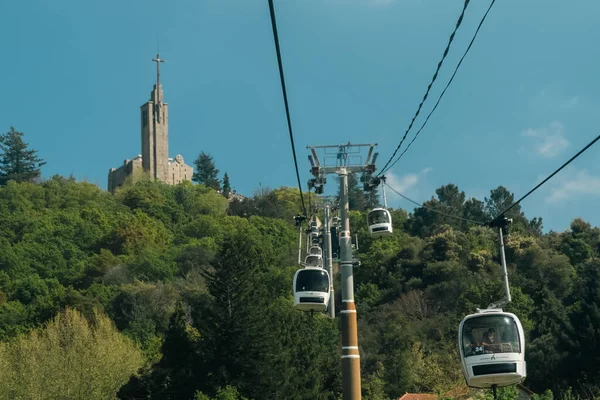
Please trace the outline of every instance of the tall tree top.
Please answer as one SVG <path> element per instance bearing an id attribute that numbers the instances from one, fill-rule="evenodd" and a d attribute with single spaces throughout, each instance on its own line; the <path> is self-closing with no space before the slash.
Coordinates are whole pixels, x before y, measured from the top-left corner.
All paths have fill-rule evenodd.
<path id="1" fill-rule="evenodd" d="M 222 188 L 222 192 L 224 197 L 228 198 L 231 191 L 231 187 L 228 174 L 226 172 L 223 177 Z"/>
<path id="2" fill-rule="evenodd" d="M 11 126 L 9 132 L 0 136 L 0 149 L 2 153 L 0 156 L 0 186 L 6 185 L 7 181 L 14 180 L 19 182 L 32 181 L 41 176 L 41 167 L 47 163 L 37 156 L 37 151 L 28 148 L 28 144 L 23 141 L 23 133 L 17 131 Z"/>
<path id="3" fill-rule="evenodd" d="M 192 177 L 193 181 L 214 189 L 218 191 L 221 189 L 221 184 L 217 177 L 219 170 L 215 166 L 212 156 L 203 152 L 201 152 L 194 162 L 196 169 Z"/>

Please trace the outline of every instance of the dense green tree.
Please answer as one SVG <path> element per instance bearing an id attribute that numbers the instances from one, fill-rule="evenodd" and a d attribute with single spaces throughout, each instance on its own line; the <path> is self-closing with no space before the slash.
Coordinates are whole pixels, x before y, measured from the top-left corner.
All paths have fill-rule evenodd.
<path id="1" fill-rule="evenodd" d="M 485 210 L 489 221 L 490 220 L 499 215 L 514 203 L 514 194 L 504 187 L 499 185 L 499 187 L 490 191 L 490 197 L 485 199 Z M 542 222 L 542 218 L 533 218 L 530 222 L 521 210 L 520 204 L 517 204 L 505 214 L 506 218 L 513 218 L 512 230 L 534 235 L 541 236 Z"/>
<path id="2" fill-rule="evenodd" d="M 307 315 L 294 309 L 291 286 L 297 258 L 297 230 L 292 217 L 302 210 L 298 188 L 262 189 L 248 199 L 230 202 L 211 188 L 185 183 L 173 186 L 155 182 L 140 182 L 113 194 L 73 179 L 55 176 L 43 183 L 9 181 L 0 192 L 0 347 L 8 350 L 17 337 L 40 329 L 68 306 L 93 322 L 96 310 L 104 310 L 124 336 L 135 341 L 146 363 L 121 391 L 122 398 L 174 398 L 178 390 L 188 398 L 238 398 L 337 399 L 340 395 L 339 317 L 332 321 L 323 314 Z M 512 202 L 512 193 L 498 188 L 486 202 L 468 198 L 454 185 L 443 185 L 432 199 L 412 212 L 392 209 L 394 232 L 388 237 L 373 239 L 368 232 L 365 208 L 350 211 L 351 233 L 358 236 L 360 266 L 354 274 L 358 312 L 364 397 L 374 399 L 399 397 L 406 391 L 439 392 L 446 398 L 469 394 L 462 380 L 456 353 L 456 330 L 463 316 L 503 296 L 497 231 L 455 217 L 486 221 L 493 210 Z M 519 209 L 505 242 L 512 301 L 505 309 L 519 315 L 526 333 L 527 386 L 541 393 L 551 388 L 556 398 L 594 397 L 598 390 L 597 354 L 599 297 L 597 291 L 600 230 L 577 218 L 565 232 L 541 233 L 541 219 L 529 219 Z M 339 275 L 335 277 L 337 310 L 340 309 Z M 10 370 L 5 361 L 0 353 L 0 371 Z"/>
<path id="3" fill-rule="evenodd" d="M 435 233 L 438 226 L 447 225 L 458 229 L 465 222 L 452 216 L 463 217 L 464 211 L 465 193 L 459 190 L 457 186 L 452 184 L 442 186 L 436 190 L 437 199 L 433 198 L 423 203 L 423 207 L 416 208 L 409 224 L 409 229 L 412 234 L 419 236 L 429 236 Z"/>
<path id="4" fill-rule="evenodd" d="M 348 192 L 349 210 L 364 211 L 367 209 L 367 197 L 364 192 L 362 184 L 356 174 L 351 173 L 347 175 L 348 188 Z M 339 178 L 335 180 L 338 187 L 338 197 L 339 197 L 341 188 L 339 182 Z"/>
<path id="5" fill-rule="evenodd" d="M 600 373 L 597 366 L 600 361 L 600 344 L 597 336 L 600 331 L 600 260 L 596 259 L 578 265 L 578 277 L 576 281 L 574 297 L 575 301 L 570 317 L 575 335 L 569 349 L 568 364 L 576 363 L 577 369 L 568 369 L 565 364 L 562 369 L 562 374 L 568 376 L 573 380 L 577 380 L 585 384 L 595 384 L 600 378 Z"/>
<path id="6" fill-rule="evenodd" d="M 0 149 L 2 153 L 0 156 L 0 186 L 4 186 L 10 180 L 14 180 L 18 182 L 29 182 L 40 177 L 41 171 L 41 167 L 47 163 L 37 156 L 37 150 L 29 149 L 28 144 L 23 141 L 23 133 L 17 131 L 11 126 L 9 132 L 0 136 Z"/>
<path id="7" fill-rule="evenodd" d="M 226 237 L 216 258 L 214 269 L 208 269 L 204 272 L 209 293 L 214 300 L 202 310 L 202 322 L 199 326 L 199 331 L 207 333 L 206 351 L 207 361 L 212 367 L 211 386 L 217 387 L 232 384 L 244 392 L 253 392 L 253 377 L 257 378 L 256 364 L 266 352 L 265 343 L 257 339 L 261 336 L 264 321 L 260 315 L 260 309 L 266 307 L 266 292 L 259 279 L 261 268 L 264 268 L 264 253 L 256 237 L 241 227 L 239 231 Z M 249 224 L 242 224 L 245 228 L 249 228 Z"/>
<path id="8" fill-rule="evenodd" d="M 192 181 L 202 184 L 207 187 L 214 189 L 218 191 L 221 187 L 220 181 L 217 178 L 219 171 L 215 166 L 212 156 L 203 152 L 201 152 L 194 162 L 196 169 L 192 177 Z"/>
<path id="9" fill-rule="evenodd" d="M 231 190 L 231 188 L 228 173 L 227 175 L 226 171 L 223 177 L 222 188 L 222 193 L 225 198 L 228 198 L 230 194 Z"/>
<path id="10" fill-rule="evenodd" d="M 366 209 L 371 209 L 375 208 L 380 207 L 384 204 L 380 201 L 380 194 L 378 188 L 375 188 L 372 190 L 364 193 L 365 201 L 365 205 Z"/>
<path id="11" fill-rule="evenodd" d="M 64 312 L 60 313 L 41 331 L 32 331 L 25 335 L 21 335 L 9 343 L 0 343 L 0 365 L 2 369 L 0 376 L 0 394 L 7 398 L 81 399 L 99 399 L 114 398 L 119 388 L 143 365 L 143 357 L 134 343 L 115 329 L 110 319 L 101 313 L 95 313 L 91 323 L 77 311 L 67 308 Z"/>
<path id="12" fill-rule="evenodd" d="M 485 211 L 483 202 L 475 198 L 470 198 L 464 203 L 463 210 L 463 214 L 464 218 L 470 220 L 478 222 L 484 222 L 482 223 L 488 222 L 486 218 L 487 217 Z M 465 223 L 469 223 L 466 220 Z"/>
<path id="13" fill-rule="evenodd" d="M 144 397 L 157 398 L 182 398 L 191 399 L 200 385 L 195 378 L 202 363 L 202 358 L 199 352 L 200 333 L 188 323 L 188 317 L 182 302 L 178 302 L 174 312 L 170 319 L 169 326 L 161 349 L 162 359 L 157 363 L 153 365 L 151 371 L 140 377 L 132 377 L 127 385 L 123 386 L 118 394 L 121 399 L 130 399 Z"/>
<path id="14" fill-rule="evenodd" d="M 492 218 L 498 216 L 502 212 L 503 212 L 514 203 L 514 195 L 503 186 L 498 186 L 498 188 L 491 190 L 489 198 L 485 197 L 485 208 L 488 218 Z M 514 218 L 521 215 L 521 208 L 519 204 L 509 211 L 506 215 L 507 218 Z"/>

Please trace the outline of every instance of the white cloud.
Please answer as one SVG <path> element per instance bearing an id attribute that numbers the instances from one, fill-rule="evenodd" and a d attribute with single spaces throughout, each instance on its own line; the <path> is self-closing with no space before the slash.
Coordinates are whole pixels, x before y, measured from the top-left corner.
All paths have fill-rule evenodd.
<path id="1" fill-rule="evenodd" d="M 405 192 L 412 188 L 413 187 L 418 183 L 419 178 L 417 174 L 407 174 L 402 177 L 393 185 L 398 191 Z"/>
<path id="2" fill-rule="evenodd" d="M 563 203 L 567 200 L 581 195 L 596 196 L 600 196 L 600 177 L 590 175 L 586 170 L 577 171 L 576 173 L 574 169 L 571 172 L 566 174 L 559 179 L 557 185 L 551 189 L 550 195 L 546 198 L 546 202 L 550 204 L 559 204 Z"/>
<path id="3" fill-rule="evenodd" d="M 550 158 L 557 156 L 569 146 L 569 142 L 564 135 L 564 127 L 559 121 L 552 121 L 547 127 L 541 128 L 529 128 L 522 132 L 523 136 L 532 138 L 536 141 L 533 146 L 534 151 L 540 156 Z"/>
<path id="4" fill-rule="evenodd" d="M 433 169 L 428 167 L 423 169 L 418 173 L 409 173 L 398 177 L 390 171 L 385 172 L 387 185 L 402 194 L 408 197 L 413 197 L 418 196 L 417 186 L 424 176 Z M 388 200 L 388 206 L 390 205 L 390 201 L 397 205 L 399 200 L 406 201 L 392 190 L 387 190 L 386 193 Z"/>

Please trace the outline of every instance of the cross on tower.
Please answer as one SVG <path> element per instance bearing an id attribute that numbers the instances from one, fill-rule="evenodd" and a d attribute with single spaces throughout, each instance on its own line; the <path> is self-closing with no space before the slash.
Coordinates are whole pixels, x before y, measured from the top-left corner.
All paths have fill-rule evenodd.
<path id="1" fill-rule="evenodd" d="M 160 59 L 160 57 L 158 53 L 157 54 L 156 58 L 152 59 L 153 62 L 156 62 L 157 72 L 157 89 L 160 84 L 160 64 L 161 62 L 165 62 L 165 60 Z"/>

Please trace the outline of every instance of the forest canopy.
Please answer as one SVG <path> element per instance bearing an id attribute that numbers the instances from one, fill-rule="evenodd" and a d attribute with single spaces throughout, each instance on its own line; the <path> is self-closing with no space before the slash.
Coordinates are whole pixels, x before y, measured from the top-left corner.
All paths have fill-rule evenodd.
<path id="1" fill-rule="evenodd" d="M 204 185 L 188 183 L 173 186 L 152 182 L 140 182 L 109 194 L 90 184 L 56 176 L 40 183 L 8 181 L 0 193 L 0 393 L 14 393 L 22 365 L 31 365 L 60 389 L 66 372 L 52 365 L 71 357 L 68 349 L 87 348 L 80 361 L 84 366 L 88 356 L 105 360 L 91 370 L 98 392 L 121 398 L 272 399 L 339 399 L 341 394 L 339 321 L 323 314 L 307 315 L 293 309 L 292 278 L 297 267 L 297 229 L 292 218 L 300 209 L 298 188 L 263 189 L 251 198 L 231 200 Z M 392 209 L 394 232 L 391 237 L 372 240 L 366 225 L 366 211 L 377 202 L 371 198 L 356 198 L 350 215 L 352 233 L 358 235 L 361 265 L 355 272 L 363 398 L 373 400 L 397 398 L 406 392 L 457 393 L 465 387 L 457 352 L 457 326 L 463 317 L 503 296 L 496 231 L 463 220 L 486 220 L 515 199 L 505 187 L 495 188 L 485 200 L 468 199 L 456 185 L 448 184 L 437 189 L 433 198 L 414 210 Z M 600 283 L 600 230 L 580 219 L 573 220 L 568 230 L 543 234 L 541 218 L 529 218 L 516 206 L 507 216 L 514 220 L 505 244 L 513 302 L 505 309 L 518 315 L 526 330 L 527 387 L 540 394 L 551 388 L 556 398 L 580 395 L 586 398 L 600 394 Z M 70 348 L 53 337 L 67 321 L 74 321 L 64 333 L 74 341 Z M 114 356 L 128 361 L 115 373 L 102 372 L 115 363 Z M 32 374 L 30 390 L 40 390 Z M 449 218 L 430 209 L 465 218 Z M 14 358 L 26 350 L 31 358 Z M 80 390 L 91 390 L 81 378 Z M 339 311 L 340 291 L 335 296 Z M 509 389 L 504 396 L 515 398 Z"/>

